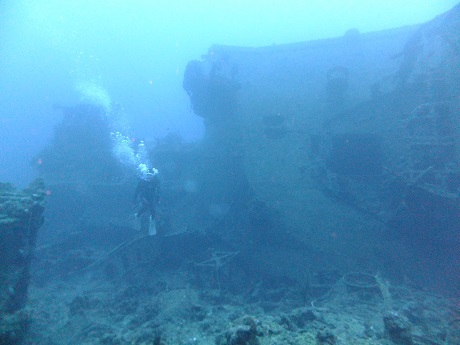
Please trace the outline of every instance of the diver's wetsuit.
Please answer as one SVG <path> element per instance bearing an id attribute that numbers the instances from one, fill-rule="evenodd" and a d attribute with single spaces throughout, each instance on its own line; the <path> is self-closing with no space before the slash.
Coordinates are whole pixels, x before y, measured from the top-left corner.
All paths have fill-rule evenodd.
<path id="1" fill-rule="evenodd" d="M 156 175 L 152 175 L 145 178 L 140 178 L 135 193 L 134 198 L 134 202 L 137 202 L 138 198 L 141 201 L 142 205 L 138 212 L 136 214 L 137 217 L 142 217 L 140 216 L 149 210 L 152 218 L 155 219 L 155 206 L 159 200 L 159 193 L 160 183 L 158 178 Z"/>

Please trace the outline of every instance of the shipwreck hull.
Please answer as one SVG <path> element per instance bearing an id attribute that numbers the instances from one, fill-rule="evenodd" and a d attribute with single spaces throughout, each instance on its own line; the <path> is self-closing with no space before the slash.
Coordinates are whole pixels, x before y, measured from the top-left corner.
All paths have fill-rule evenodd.
<path id="1" fill-rule="evenodd" d="M 332 266 L 347 270 L 362 264 L 372 270 L 382 269 L 389 261 L 404 262 L 405 249 L 396 254 L 384 249 L 384 263 L 374 259 L 382 244 L 382 235 L 406 231 L 394 224 L 409 224 L 403 218 L 417 217 L 418 209 L 410 209 L 416 192 L 452 206 L 448 218 L 458 210 L 460 188 L 459 121 L 460 60 L 458 39 L 460 6 L 448 12 L 423 25 L 365 34 L 352 29 L 342 37 L 304 43 L 257 48 L 213 46 L 201 61 L 193 61 L 195 74 L 185 72 L 184 85 L 196 113 L 204 118 L 207 131 L 204 145 L 222 169 L 213 173 L 231 191 L 232 185 L 226 184 L 228 173 L 235 165 L 235 158 L 255 197 L 282 220 L 279 232 L 288 233 L 296 241 L 313 246 L 309 260 L 311 265 L 333 262 Z M 457 222 L 445 222 L 443 235 L 452 248 L 459 244 Z M 315 263 L 315 249 L 329 253 Z M 200 88 L 194 87 L 193 78 L 199 80 Z"/>

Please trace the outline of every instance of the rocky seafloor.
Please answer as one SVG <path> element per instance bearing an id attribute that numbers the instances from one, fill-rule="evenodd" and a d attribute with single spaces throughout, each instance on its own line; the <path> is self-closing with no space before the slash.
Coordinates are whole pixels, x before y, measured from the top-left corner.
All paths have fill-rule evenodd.
<path id="1" fill-rule="evenodd" d="M 100 257 L 82 269 L 78 268 L 85 256 L 94 259 L 96 252 L 91 250 L 70 252 L 65 257 L 68 267 L 66 273 L 57 274 L 44 270 L 47 265 L 59 266 L 62 259 L 54 261 L 52 253 L 42 254 L 49 261 L 36 264 L 34 282 L 29 291 L 29 304 L 32 320 L 26 344 L 216 344 L 221 345 L 268 344 L 460 344 L 460 315 L 458 301 L 425 291 L 409 283 L 393 285 L 377 274 L 363 273 L 338 274 L 332 284 L 300 286 L 281 281 L 269 284 L 263 281 L 254 281 L 238 275 L 236 259 L 207 266 L 184 260 L 180 265 L 168 263 L 167 258 L 157 255 L 159 242 L 149 237 L 140 237 L 103 254 L 96 253 Z M 130 246 L 136 248 L 137 257 L 127 256 Z"/>

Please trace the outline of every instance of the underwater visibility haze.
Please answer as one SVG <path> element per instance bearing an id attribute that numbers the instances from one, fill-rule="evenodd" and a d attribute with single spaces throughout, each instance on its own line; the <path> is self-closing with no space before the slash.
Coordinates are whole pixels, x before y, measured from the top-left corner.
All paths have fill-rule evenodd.
<path id="1" fill-rule="evenodd" d="M 52 127 L 61 121 L 61 113 L 52 110 L 55 105 L 70 105 L 82 100 L 118 103 L 124 107 L 131 127 L 136 136 L 151 139 L 173 132 L 178 133 L 187 140 L 195 140 L 202 137 L 204 130 L 202 123 L 190 110 L 189 102 L 181 87 L 184 70 L 188 61 L 199 57 L 206 52 L 212 44 L 222 44 L 255 47 L 305 41 L 314 39 L 340 36 L 353 27 L 365 32 L 421 23 L 451 8 L 456 1 L 405 1 L 352 1 L 345 4 L 341 1 L 276 1 L 213 1 L 201 0 L 190 3 L 186 1 L 125 1 L 121 0 L 101 1 L 52 1 L 17 0 L 0 2 L 0 89 L 2 102 L 0 136 L 2 150 L 0 157 L 0 177 L 24 187 L 34 175 L 28 160 L 50 140 Z"/>
<path id="2" fill-rule="evenodd" d="M 108 0 L 6 0 L 0 2 L 0 344 L 153 344 L 157 345 L 382 344 L 410 345 L 460 344 L 460 3 L 452 0 L 401 1 L 209 0 L 186 1 Z"/>

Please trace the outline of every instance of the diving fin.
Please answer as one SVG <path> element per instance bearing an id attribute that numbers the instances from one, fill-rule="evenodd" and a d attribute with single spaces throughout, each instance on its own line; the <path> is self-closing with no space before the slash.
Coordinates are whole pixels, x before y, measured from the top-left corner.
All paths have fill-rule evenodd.
<path id="1" fill-rule="evenodd" d="M 151 217 L 149 217 L 149 235 L 151 236 L 156 235 L 156 228 L 155 219 Z"/>

